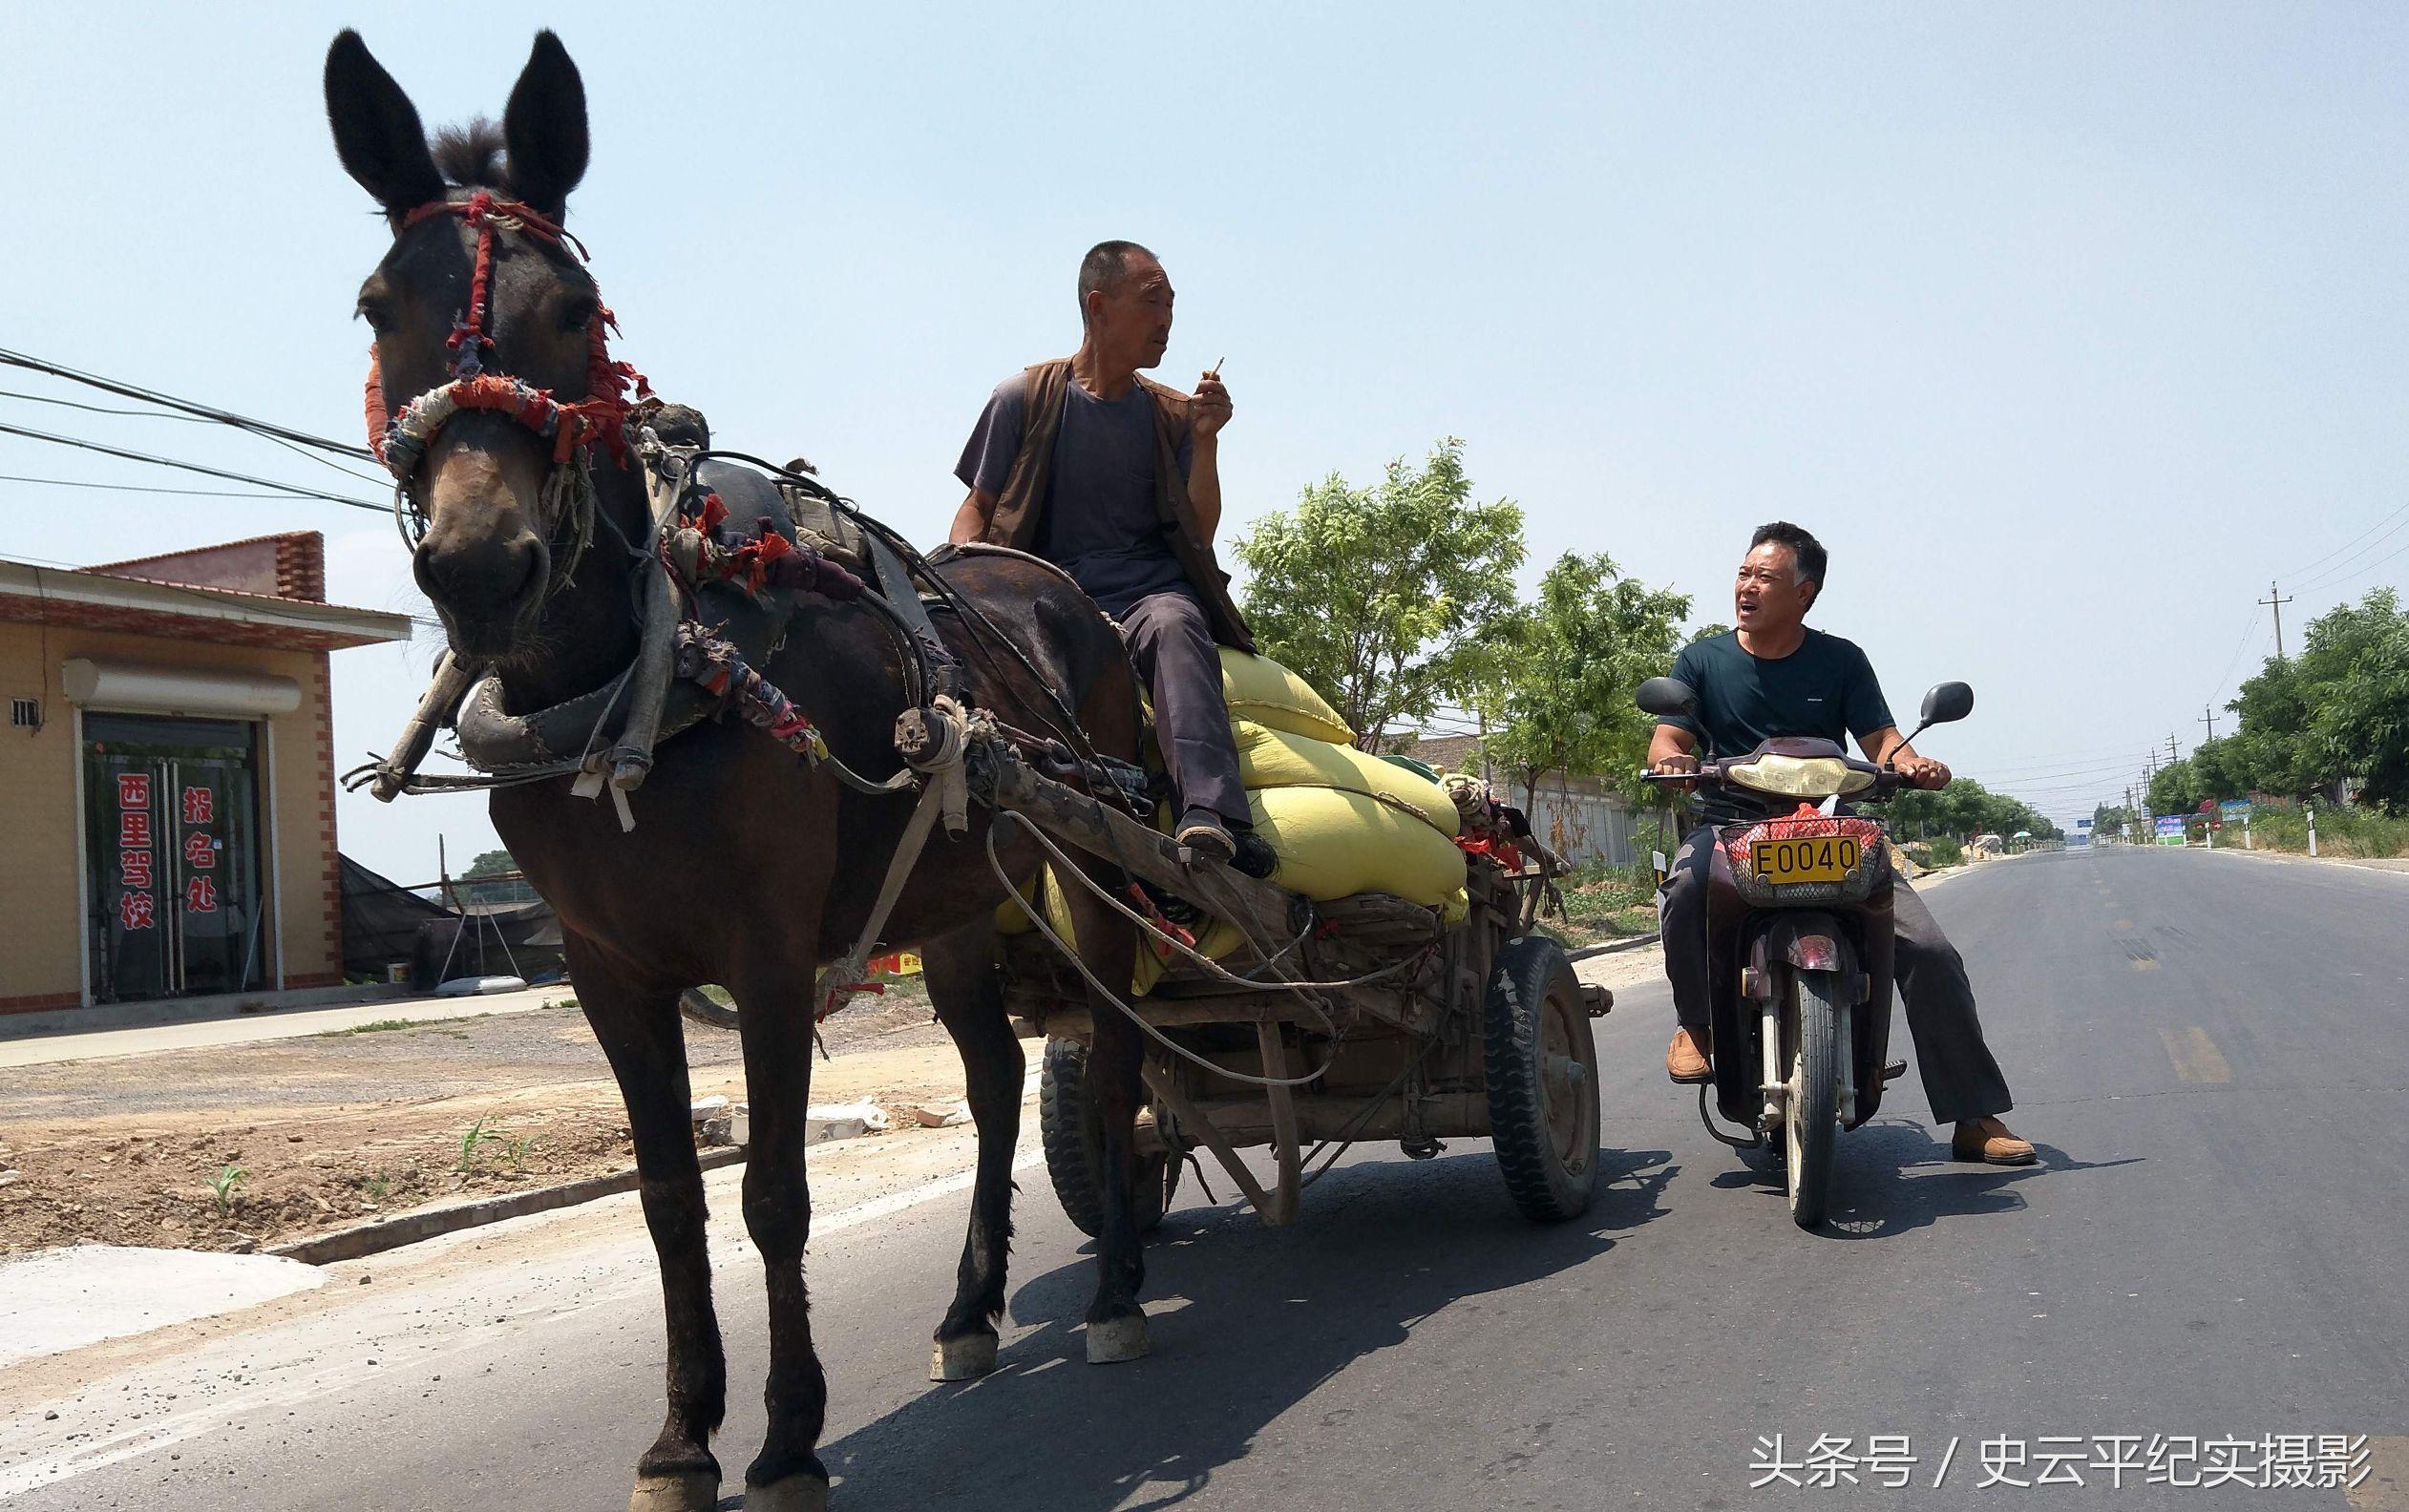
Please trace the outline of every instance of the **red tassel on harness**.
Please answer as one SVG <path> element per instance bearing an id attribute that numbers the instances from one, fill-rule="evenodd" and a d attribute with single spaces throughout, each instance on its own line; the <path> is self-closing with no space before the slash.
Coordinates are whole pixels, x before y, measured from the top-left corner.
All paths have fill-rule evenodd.
<path id="1" fill-rule="evenodd" d="M 446 344 L 453 353 L 450 389 L 458 408 L 504 412 L 530 429 L 553 428 L 553 461 L 563 465 L 581 447 L 600 446 L 616 465 L 627 462 L 624 429 L 630 409 L 629 388 L 640 398 L 651 397 L 649 382 L 630 365 L 610 359 L 606 337 L 617 326 L 609 309 L 599 306 L 588 326 L 587 398 L 562 403 L 546 390 L 525 388 L 507 376 L 484 371 L 482 351 L 493 344 L 487 330 L 497 220 L 574 251 L 581 262 L 587 255 L 581 242 L 530 206 L 479 189 L 464 201 L 436 200 L 414 208 L 402 219 L 404 231 L 438 215 L 457 215 L 477 236 L 469 301 Z M 385 402 L 374 347 L 363 399 L 371 453 L 385 460 L 384 434 L 392 417 Z"/>
<path id="2" fill-rule="evenodd" d="M 364 417 L 368 433 L 368 446 L 372 455 L 381 463 L 384 458 L 384 432 L 391 419 L 382 386 L 380 365 L 375 346 L 371 342 L 370 362 L 363 390 Z"/>

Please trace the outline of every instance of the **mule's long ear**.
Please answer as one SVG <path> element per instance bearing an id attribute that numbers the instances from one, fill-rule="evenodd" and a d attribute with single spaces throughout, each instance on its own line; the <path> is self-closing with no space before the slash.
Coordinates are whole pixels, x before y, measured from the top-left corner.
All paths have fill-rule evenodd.
<path id="1" fill-rule="evenodd" d="M 579 71 L 557 36 L 549 30 L 538 32 L 528 61 L 508 100 L 503 125 L 511 187 L 519 199 L 556 220 L 563 213 L 567 197 L 585 173 L 590 148 L 585 97 Z"/>
<path id="2" fill-rule="evenodd" d="M 356 31 L 347 30 L 338 34 L 328 51 L 323 75 L 328 114 L 339 157 L 347 172 L 395 217 L 419 205 L 445 198 L 445 184 L 433 162 L 420 119 L 409 97 L 370 53 Z"/>

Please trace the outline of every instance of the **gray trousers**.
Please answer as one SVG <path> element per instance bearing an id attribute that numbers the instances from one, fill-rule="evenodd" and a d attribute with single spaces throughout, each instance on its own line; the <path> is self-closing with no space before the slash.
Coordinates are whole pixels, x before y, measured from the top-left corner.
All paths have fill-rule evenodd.
<path id="1" fill-rule="evenodd" d="M 1227 825 L 1250 826 L 1251 812 L 1242 782 L 1217 654 L 1206 610 L 1192 594 L 1175 590 L 1151 595 L 1136 601 L 1119 618 L 1131 659 L 1152 698 L 1158 744 L 1176 795 L 1174 821 L 1200 808 L 1217 813 Z"/>
<path id="2" fill-rule="evenodd" d="M 1894 973 L 1927 1098 L 1937 1123 L 1958 1123 L 2007 1112 L 2013 1104 L 2003 1075 L 1984 1040 L 1969 977 L 1961 957 L 1911 886 L 1903 879 L 1893 882 Z M 1665 959 L 1679 1022 L 1703 1043 L 1710 1021 L 1710 964 L 1707 939 L 1708 886 L 1716 827 L 1702 823 L 1692 829 L 1669 868 L 1660 906 Z"/>

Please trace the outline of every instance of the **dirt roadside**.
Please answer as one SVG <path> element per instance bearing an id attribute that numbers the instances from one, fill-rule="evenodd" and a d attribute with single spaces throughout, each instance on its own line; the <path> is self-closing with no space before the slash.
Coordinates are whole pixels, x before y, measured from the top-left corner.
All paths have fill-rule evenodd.
<path id="1" fill-rule="evenodd" d="M 634 1157 L 615 1083 L 581 1015 L 567 1005 L 529 1013 L 16 1069 L 0 1117 L 0 1166 L 17 1172 L 0 1190 L 0 1254 L 84 1242 L 240 1251 L 263 1249 L 434 1204 L 537 1187 L 630 1168 Z M 919 994 L 847 1010 L 828 1025 L 833 1059 L 815 1063 L 810 1094 L 814 1104 L 869 1101 L 888 1109 L 897 1126 L 883 1141 L 926 1138 L 907 1115 L 913 1105 L 955 1106 L 962 1096 L 960 1061 Z M 738 1041 L 733 1032 L 687 1026 L 693 1096 L 748 1100 Z"/>
<path id="2" fill-rule="evenodd" d="M 0 1114 L 0 1167 L 16 1172 L 0 1189 L 0 1255 L 82 1243 L 251 1252 L 425 1208 L 628 1170 L 634 1156 L 616 1085 L 581 1015 L 566 1004 L 505 1016 L 356 1028 L 319 1036 L 15 1068 Z M 960 1060 L 920 994 L 914 990 L 847 1009 L 826 1026 L 834 1059 L 815 1062 L 810 1096 L 815 1104 L 871 1102 L 887 1110 L 894 1127 L 868 1139 L 901 1147 L 936 1138 L 910 1118 L 912 1107 L 953 1108 L 963 1097 Z M 748 1101 L 738 1039 L 732 1032 L 687 1025 L 692 1096 Z M 1660 954 L 1652 946 L 1580 963 L 1581 978 L 1621 988 L 1660 976 Z"/>

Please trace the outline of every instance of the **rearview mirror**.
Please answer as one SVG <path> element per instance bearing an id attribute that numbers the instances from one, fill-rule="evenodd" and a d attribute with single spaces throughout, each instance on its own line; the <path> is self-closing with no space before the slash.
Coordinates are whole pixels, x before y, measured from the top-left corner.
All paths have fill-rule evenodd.
<path id="1" fill-rule="evenodd" d="M 1934 686 L 1925 696 L 1922 705 L 1921 720 L 1924 726 L 1959 721 L 1968 717 L 1974 709 L 1974 694 L 1969 684 L 1961 682 L 1949 682 Z"/>
<path id="2" fill-rule="evenodd" d="M 1640 710 L 1663 719 L 1685 716 L 1695 712 L 1698 695 L 1687 683 L 1669 677 L 1655 677 L 1644 681 L 1636 691 L 1636 704 Z"/>

